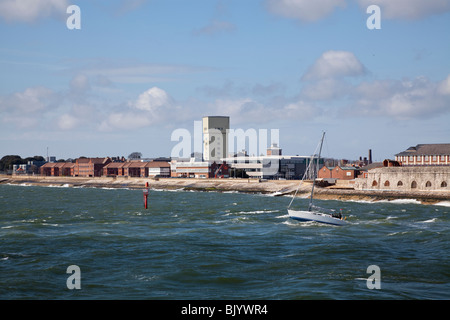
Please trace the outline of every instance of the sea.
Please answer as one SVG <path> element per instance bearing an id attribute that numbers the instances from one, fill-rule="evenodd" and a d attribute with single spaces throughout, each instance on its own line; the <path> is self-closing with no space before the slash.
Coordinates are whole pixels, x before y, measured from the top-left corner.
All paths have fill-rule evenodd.
<path id="1" fill-rule="evenodd" d="M 326 208 L 341 209 L 348 222 L 344 227 L 290 220 L 286 209 L 292 198 L 287 196 L 278 197 L 261 194 L 244 194 L 232 192 L 206 192 L 149 190 L 148 209 L 144 209 L 142 189 L 97 188 L 60 186 L 35 186 L 23 185 L 0 185 L 0 300 L 7 300 L 218 300 L 417 300 L 450 300 L 450 201 L 425 206 L 414 200 L 401 200 L 372 202 L 317 200 L 317 204 Z M 292 208 L 305 209 L 308 204 L 308 199 L 295 198 Z"/>

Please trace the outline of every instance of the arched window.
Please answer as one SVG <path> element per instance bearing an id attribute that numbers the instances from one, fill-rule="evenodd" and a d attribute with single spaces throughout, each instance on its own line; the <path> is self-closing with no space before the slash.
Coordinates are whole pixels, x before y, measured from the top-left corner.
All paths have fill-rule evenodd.
<path id="1" fill-rule="evenodd" d="M 431 182 L 429 181 L 427 181 L 425 186 L 427 187 L 427 188 L 432 186 Z"/>
<path id="2" fill-rule="evenodd" d="M 399 187 L 403 186 L 403 182 L 402 181 L 398 181 L 397 186 Z"/>
<path id="3" fill-rule="evenodd" d="M 377 182 L 375 179 L 372 183 L 372 186 L 377 186 Z"/>
<path id="4" fill-rule="evenodd" d="M 441 187 L 443 188 L 447 187 L 447 183 L 448 182 L 444 181 L 441 183 Z"/>
<path id="5" fill-rule="evenodd" d="M 384 184 L 385 187 L 389 187 L 390 185 L 390 183 L 387 179 Z"/>
<path id="6" fill-rule="evenodd" d="M 417 182 L 415 181 L 414 180 L 411 184 L 411 188 L 417 188 Z"/>

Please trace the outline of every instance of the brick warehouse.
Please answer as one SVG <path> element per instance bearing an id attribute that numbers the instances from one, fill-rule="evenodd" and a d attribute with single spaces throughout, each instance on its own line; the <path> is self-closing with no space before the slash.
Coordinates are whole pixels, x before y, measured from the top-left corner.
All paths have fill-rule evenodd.
<path id="1" fill-rule="evenodd" d="M 321 179 L 331 179 L 350 180 L 355 179 L 360 173 L 360 168 L 356 167 L 354 167 L 348 166 L 350 167 L 341 166 L 329 167 L 324 165 L 319 171 L 318 174 L 318 178 Z"/>
<path id="2" fill-rule="evenodd" d="M 63 176 L 86 177 L 92 177 L 109 176 L 114 177 L 118 176 L 135 177 L 170 177 L 170 164 L 166 161 L 154 161 L 146 162 L 138 161 L 116 162 L 112 162 L 111 158 L 107 157 L 103 158 L 80 158 L 74 162 L 63 162 L 47 163 L 40 167 L 40 172 L 42 176 Z"/>
<path id="3" fill-rule="evenodd" d="M 130 161 L 126 162 L 113 162 L 106 165 L 103 169 L 103 176 L 118 176 L 141 177 L 170 177 L 170 164 L 165 161 L 152 161 L 148 162 L 136 161 Z"/>

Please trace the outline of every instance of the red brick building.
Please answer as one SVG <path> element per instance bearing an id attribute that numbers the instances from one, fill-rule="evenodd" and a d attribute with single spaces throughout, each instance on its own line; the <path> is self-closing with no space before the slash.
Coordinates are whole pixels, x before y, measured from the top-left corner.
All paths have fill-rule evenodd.
<path id="1" fill-rule="evenodd" d="M 53 163 L 47 163 L 40 167 L 40 171 L 41 175 L 48 176 L 73 176 L 74 172 L 75 164 L 71 162 L 57 162 Z"/>
<path id="2" fill-rule="evenodd" d="M 136 161 L 120 162 L 112 162 L 108 164 L 103 167 L 103 176 L 118 176 L 141 177 L 170 177 L 170 164 L 166 161 L 156 161 L 144 162 L 137 160 Z"/>
<path id="3" fill-rule="evenodd" d="M 103 167 L 110 163 L 112 161 L 108 156 L 104 158 L 80 158 L 76 160 L 74 170 L 74 176 L 85 177 L 98 177 L 102 175 L 103 171 Z"/>
<path id="4" fill-rule="evenodd" d="M 324 165 L 319 171 L 318 174 L 318 178 L 321 179 L 331 179 L 329 178 L 335 179 L 350 180 L 354 179 L 358 176 L 360 172 L 360 168 L 358 167 L 344 167 L 338 166 L 332 167 L 328 167 Z"/>

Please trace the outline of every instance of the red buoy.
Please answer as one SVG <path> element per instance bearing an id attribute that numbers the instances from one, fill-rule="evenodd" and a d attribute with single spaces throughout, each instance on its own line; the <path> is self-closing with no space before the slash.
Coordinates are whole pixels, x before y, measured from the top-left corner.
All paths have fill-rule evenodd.
<path id="1" fill-rule="evenodd" d="M 144 200 L 144 206 L 146 210 L 148 206 L 147 205 L 147 200 L 149 192 L 148 186 L 148 182 L 146 182 L 145 189 L 143 190 Z"/>

